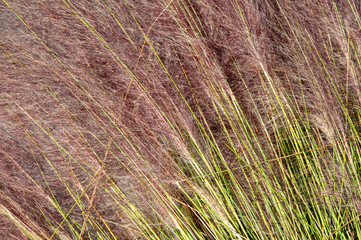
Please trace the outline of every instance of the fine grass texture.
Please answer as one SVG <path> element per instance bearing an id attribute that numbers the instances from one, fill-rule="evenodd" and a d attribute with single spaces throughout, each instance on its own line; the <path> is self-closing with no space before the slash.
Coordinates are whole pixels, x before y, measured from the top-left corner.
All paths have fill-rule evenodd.
<path id="1" fill-rule="evenodd" d="M 361 239 L 361 147 L 360 143 L 361 99 L 360 87 L 361 71 L 361 2 L 353 0 L 72 0 L 0 0 L 0 239 L 63 239 L 186 239 Z"/>

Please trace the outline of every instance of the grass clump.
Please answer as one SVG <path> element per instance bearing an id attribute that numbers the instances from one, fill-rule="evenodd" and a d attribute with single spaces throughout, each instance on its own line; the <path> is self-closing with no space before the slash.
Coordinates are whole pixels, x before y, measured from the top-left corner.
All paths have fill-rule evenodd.
<path id="1" fill-rule="evenodd" d="M 90 1 L 33 1 L 1 0 L 0 5 L 0 44 L 1 48 L 0 75 L 0 234 L 1 239 L 307 239 L 361 239 L 360 130 L 361 97 L 360 90 L 361 65 L 360 56 L 361 5 L 356 1 L 231 0 L 111 1 L 106 0 Z"/>

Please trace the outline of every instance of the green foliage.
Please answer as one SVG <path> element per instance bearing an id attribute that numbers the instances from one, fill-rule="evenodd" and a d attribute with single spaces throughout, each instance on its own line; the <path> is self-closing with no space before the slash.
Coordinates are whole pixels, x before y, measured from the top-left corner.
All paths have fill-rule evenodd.
<path id="1" fill-rule="evenodd" d="M 4 83 L 0 87 L 1 107 L 0 150 L 4 164 L 0 164 L 0 219 L 5 222 L 0 238 L 13 239 L 273 239 L 361 239 L 361 177 L 360 112 L 361 102 L 360 83 L 361 63 L 359 59 L 361 6 L 355 1 L 291 1 L 285 0 L 223 1 L 74 1 L 27 3 L 3 0 L 0 6 L 0 14 L 12 16 L 18 23 L 8 20 L 6 26 L 13 31 L 0 38 L 4 58 L 0 63 Z M 15 32 L 19 24 L 21 31 Z"/>

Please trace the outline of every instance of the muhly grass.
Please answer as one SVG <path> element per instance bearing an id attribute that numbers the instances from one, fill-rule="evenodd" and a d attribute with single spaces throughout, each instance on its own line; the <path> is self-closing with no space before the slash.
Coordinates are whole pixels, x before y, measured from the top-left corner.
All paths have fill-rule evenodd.
<path id="1" fill-rule="evenodd" d="M 336 1 L 316 0 L 293 1 L 289 0 L 176 0 L 153 1 L 67 0 L 1 0 L 0 5 L 0 221 L 0 239 L 261 239 L 361 239 L 361 179 L 360 142 L 361 98 L 360 87 L 361 67 L 361 3 L 355 0 Z"/>

